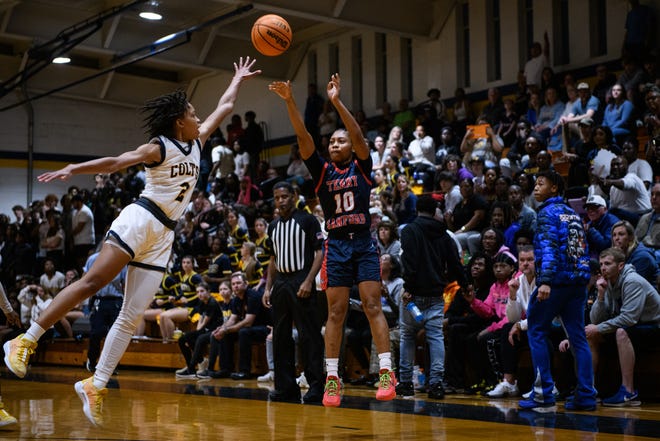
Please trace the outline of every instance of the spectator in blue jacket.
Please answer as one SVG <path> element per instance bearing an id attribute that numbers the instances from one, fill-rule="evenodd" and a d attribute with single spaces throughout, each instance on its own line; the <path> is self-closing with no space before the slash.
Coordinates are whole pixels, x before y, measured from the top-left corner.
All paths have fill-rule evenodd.
<path id="1" fill-rule="evenodd" d="M 562 321 L 574 354 L 577 382 L 574 396 L 566 399 L 565 410 L 596 410 L 596 392 L 593 385 L 593 374 L 591 354 L 585 332 L 584 320 L 587 295 L 587 284 L 590 278 L 589 254 L 581 218 L 563 200 L 563 178 L 555 171 L 544 171 L 537 176 L 533 196 L 541 204 L 538 210 L 537 229 L 534 240 L 537 271 L 536 288 L 531 295 L 528 306 L 528 337 L 534 370 L 541 386 L 535 386 L 530 398 L 519 401 L 520 409 L 535 409 L 552 407 L 556 404 L 553 393 L 554 383 L 550 369 L 552 360 L 547 344 L 554 317 L 559 316 Z"/>
<path id="2" fill-rule="evenodd" d="M 585 228 L 589 249 L 593 257 L 597 257 L 601 251 L 612 246 L 612 227 L 620 219 L 608 212 L 607 204 L 604 198 L 598 195 L 592 195 L 587 200 L 585 204 L 585 208 L 589 221 L 585 224 Z"/>
<path id="3" fill-rule="evenodd" d="M 617 141 L 617 145 L 622 145 L 624 138 L 630 135 L 630 126 L 633 109 L 633 105 L 626 97 L 626 91 L 623 85 L 617 83 L 611 87 L 611 99 L 605 107 L 604 112 L 603 125 L 609 127 Z"/>

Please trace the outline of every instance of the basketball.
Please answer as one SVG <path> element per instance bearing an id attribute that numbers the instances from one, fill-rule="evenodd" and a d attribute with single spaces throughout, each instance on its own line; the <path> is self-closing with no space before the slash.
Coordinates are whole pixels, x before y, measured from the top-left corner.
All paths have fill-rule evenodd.
<path id="1" fill-rule="evenodd" d="M 281 54 L 287 50 L 291 44 L 292 40 L 292 32 L 290 27 L 286 20 L 279 16 L 274 14 L 269 14 L 260 17 L 255 22 L 251 31 L 251 39 L 253 44 L 257 51 L 266 56 L 276 56 Z"/>

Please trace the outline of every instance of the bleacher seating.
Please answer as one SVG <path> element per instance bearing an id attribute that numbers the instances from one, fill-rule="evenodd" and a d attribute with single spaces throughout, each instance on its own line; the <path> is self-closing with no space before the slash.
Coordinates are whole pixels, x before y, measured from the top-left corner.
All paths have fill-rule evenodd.
<path id="1" fill-rule="evenodd" d="M 120 367 L 156 368 L 174 371 L 186 365 L 177 342 L 163 343 L 160 338 L 148 338 L 133 338 L 120 362 Z M 82 367 L 87 359 L 88 338 L 78 341 L 71 339 L 55 339 L 41 344 L 31 362 L 35 363 Z M 268 371 L 266 358 L 265 343 L 252 345 L 252 361 L 251 374 L 260 375 Z M 234 359 L 238 361 L 237 353 Z"/>

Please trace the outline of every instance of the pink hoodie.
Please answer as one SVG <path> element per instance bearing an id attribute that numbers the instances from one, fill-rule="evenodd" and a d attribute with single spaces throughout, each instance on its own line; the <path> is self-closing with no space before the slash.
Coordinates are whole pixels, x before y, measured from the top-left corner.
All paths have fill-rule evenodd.
<path id="1" fill-rule="evenodd" d="M 489 332 L 495 331 L 503 327 L 508 321 L 506 314 L 506 307 L 509 296 L 509 290 L 508 283 L 510 279 L 500 282 L 497 281 L 491 286 L 488 297 L 483 301 L 475 298 L 471 305 L 476 314 L 483 318 L 487 318 L 496 316 L 500 319 L 494 322 L 487 327 Z"/>

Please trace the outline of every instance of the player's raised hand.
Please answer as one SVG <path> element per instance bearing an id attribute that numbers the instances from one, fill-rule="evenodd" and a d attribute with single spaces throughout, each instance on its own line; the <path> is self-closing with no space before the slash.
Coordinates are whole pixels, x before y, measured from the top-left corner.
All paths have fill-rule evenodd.
<path id="1" fill-rule="evenodd" d="M 234 62 L 235 76 L 239 76 L 243 79 L 249 78 L 261 74 L 261 70 L 257 70 L 253 71 L 251 70 L 256 62 L 256 58 L 251 60 L 249 56 L 247 56 L 244 61 L 243 57 L 240 57 L 238 63 Z"/>
<path id="2" fill-rule="evenodd" d="M 269 84 L 268 88 L 282 98 L 282 99 L 287 100 L 292 97 L 291 86 L 290 81 L 276 81 Z"/>
<path id="3" fill-rule="evenodd" d="M 340 74 L 336 73 L 332 75 L 327 87 L 327 92 L 328 98 L 332 101 L 338 99 L 340 95 L 341 85 Z"/>
<path id="4" fill-rule="evenodd" d="M 38 176 L 37 179 L 40 182 L 46 183 L 58 179 L 64 181 L 68 180 L 73 174 L 71 170 L 72 164 L 70 164 L 65 167 L 61 169 L 54 171 L 44 173 Z"/>

